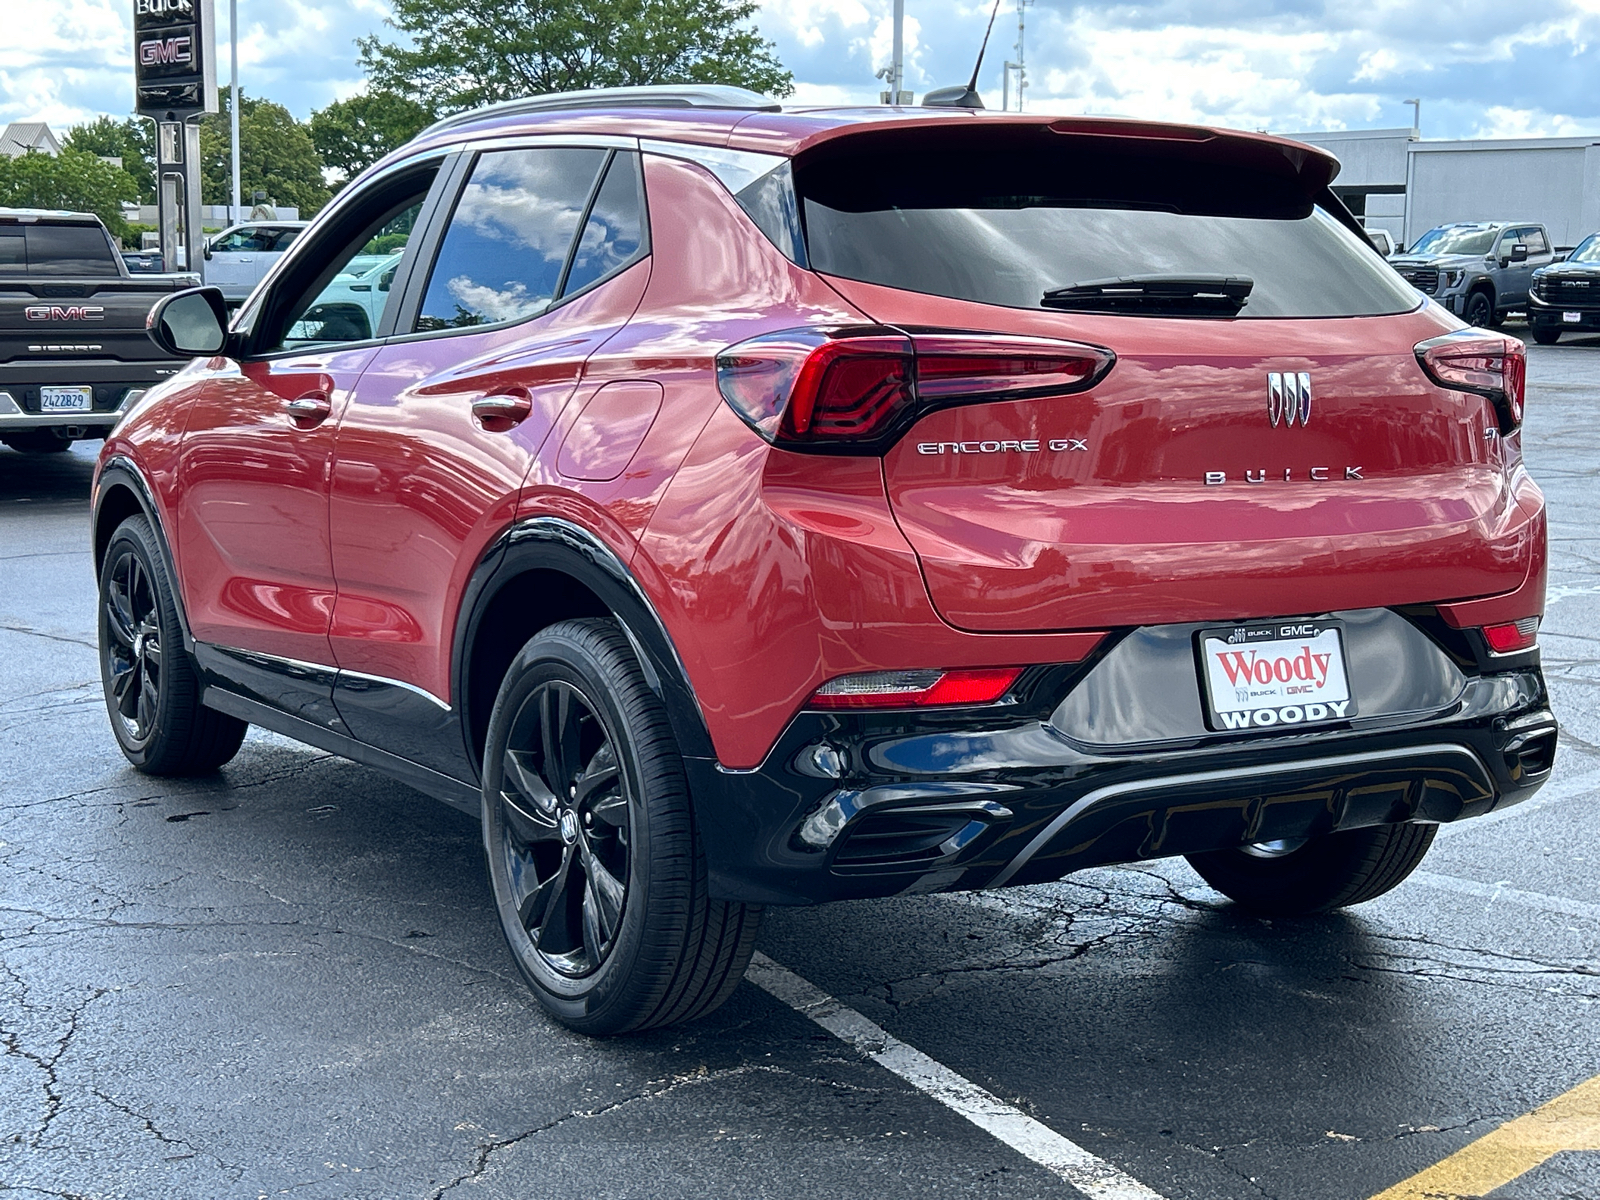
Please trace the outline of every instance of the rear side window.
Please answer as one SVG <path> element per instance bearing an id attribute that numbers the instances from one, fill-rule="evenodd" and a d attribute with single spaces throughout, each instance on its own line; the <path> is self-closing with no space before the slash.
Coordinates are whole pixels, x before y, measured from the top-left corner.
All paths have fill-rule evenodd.
<path id="1" fill-rule="evenodd" d="M 459 199 L 436 258 L 416 324 L 418 330 L 461 328 L 522 319 L 543 311 L 557 297 L 568 259 L 609 152 L 599 148 L 543 148 L 486 152 L 479 157 Z"/>
<path id="2" fill-rule="evenodd" d="M 31 276 L 120 276 L 119 256 L 114 252 L 106 235 L 99 226 L 82 224 L 32 224 L 11 227 L 0 232 L 0 273 L 15 275 L 25 273 Z"/>
<path id="3" fill-rule="evenodd" d="M 565 296 L 581 290 L 609 276 L 638 257 L 643 249 L 643 194 L 637 154 L 620 153 L 614 155 L 592 206 L 573 254 L 571 266 L 559 294 Z"/>
<path id="4" fill-rule="evenodd" d="M 1045 303 L 1047 294 L 1079 290 L 1070 302 L 1077 311 L 1120 311 L 1175 315 L 1156 306 L 1097 307 L 1083 295 L 1111 294 L 1120 280 L 1179 281 L 1245 279 L 1252 281 L 1241 309 L 1215 314 L 1250 318 L 1338 317 L 1410 312 L 1420 300 L 1363 239 L 1316 203 L 1287 168 L 1163 151 L 1118 143 L 1086 149 L 1083 140 L 1049 136 L 1038 128 L 1015 131 L 984 130 L 979 138 L 943 131 L 876 144 L 868 137 L 844 140 L 843 151 L 796 165 L 796 187 L 802 207 L 810 265 L 820 272 L 906 290 L 1016 308 L 1064 307 L 1064 302 Z"/>

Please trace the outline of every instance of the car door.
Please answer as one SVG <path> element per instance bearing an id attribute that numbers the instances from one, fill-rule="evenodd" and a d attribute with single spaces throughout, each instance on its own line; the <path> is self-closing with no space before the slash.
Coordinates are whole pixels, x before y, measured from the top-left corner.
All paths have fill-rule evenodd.
<path id="1" fill-rule="evenodd" d="M 1528 232 L 1526 226 L 1507 230 L 1501 237 L 1496 248 L 1496 268 L 1498 279 L 1498 292 L 1497 305 L 1502 311 L 1508 308 L 1519 308 L 1525 305 L 1531 280 L 1532 268 L 1528 261 L 1515 261 L 1512 250 L 1518 245 L 1526 247 L 1525 237 Z"/>
<path id="2" fill-rule="evenodd" d="M 364 320 L 353 322 L 340 305 L 323 302 L 331 277 L 383 227 L 419 210 L 438 163 L 414 177 L 350 200 L 271 291 L 250 304 L 237 322 L 249 349 L 237 359 L 214 358 L 211 378 L 188 413 L 179 455 L 175 504 L 178 548 L 186 586 L 186 603 L 201 665 L 250 698 L 326 726 L 341 728 L 330 702 L 335 660 L 327 637 L 335 593 L 328 525 L 328 477 L 338 411 L 379 345 Z"/>
<path id="3" fill-rule="evenodd" d="M 629 320 L 646 283 L 642 181 L 636 152 L 589 145 L 486 150 L 465 167 L 451 217 L 432 232 L 432 266 L 411 272 L 402 319 L 410 333 L 393 338 L 378 352 L 339 419 L 330 501 L 333 557 L 338 591 L 330 637 L 340 669 L 335 702 L 350 731 L 361 739 L 462 779 L 471 779 L 452 693 L 450 658 L 460 597 L 482 552 L 513 519 L 528 470 L 577 389 L 587 357 Z M 600 209 L 622 213 L 608 234 L 595 234 Z M 572 251 L 604 242 L 594 254 Z"/>
<path id="4" fill-rule="evenodd" d="M 210 243 L 202 272 L 206 285 L 219 287 L 228 299 L 243 298 L 260 278 L 253 274 L 253 256 L 259 239 L 253 227 L 242 227 L 223 232 Z"/>

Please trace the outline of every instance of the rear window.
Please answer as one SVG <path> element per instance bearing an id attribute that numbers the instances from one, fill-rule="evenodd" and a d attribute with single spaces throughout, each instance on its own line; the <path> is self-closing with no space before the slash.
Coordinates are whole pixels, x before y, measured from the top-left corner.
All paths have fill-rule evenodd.
<path id="1" fill-rule="evenodd" d="M 1240 318 L 1342 317 L 1406 312 L 1418 306 L 1419 296 L 1356 234 L 1315 201 L 1333 202 L 1320 182 L 1303 183 L 1287 156 L 1280 165 L 1257 149 L 1232 161 L 1201 145 L 1151 149 L 1118 141 L 1065 138 L 1036 127 L 957 136 L 946 130 L 882 141 L 867 137 L 843 140 L 824 158 L 796 162 L 796 176 L 810 265 L 820 272 L 906 290 L 1016 308 L 1041 308 L 1048 292 L 1131 278 L 1170 280 L 1245 278 L 1252 282 Z M 1170 316 L 1156 305 L 1116 309 Z M 1110 311 L 1080 302 L 1078 311 Z"/>
<path id="2" fill-rule="evenodd" d="M 78 276 L 121 275 L 118 268 L 119 256 L 115 254 L 106 235 L 99 226 L 82 224 L 40 224 L 19 226 L 25 248 L 26 273 L 31 276 Z M 0 270 L 19 274 L 16 251 L 12 248 L 0 253 Z M 14 229 L 6 229 L 2 233 L 15 237 Z"/>

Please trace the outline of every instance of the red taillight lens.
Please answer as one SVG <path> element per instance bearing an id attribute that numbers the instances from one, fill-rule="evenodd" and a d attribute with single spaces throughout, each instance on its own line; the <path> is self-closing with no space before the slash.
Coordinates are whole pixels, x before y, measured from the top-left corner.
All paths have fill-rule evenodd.
<path id="1" fill-rule="evenodd" d="M 882 450 L 923 412 L 956 404 L 1072 393 L 1092 387 L 1115 362 L 1109 350 L 1046 339 L 960 334 L 915 333 L 873 328 L 835 331 L 789 330 L 754 338 L 730 348 L 717 357 L 717 380 L 722 394 L 739 415 L 768 441 L 795 447 L 866 453 Z"/>
<path id="2" fill-rule="evenodd" d="M 1516 621 L 1482 627 L 1491 651 L 1498 654 L 1514 653 L 1529 649 L 1535 645 L 1540 621 L 1540 617 L 1528 617 Z"/>
<path id="3" fill-rule="evenodd" d="M 869 672 L 841 676 L 821 685 L 807 707 L 827 709 L 887 708 L 982 704 L 991 703 L 1004 695 L 1021 673 L 1021 668 L 947 670 L 929 669 Z"/>
<path id="4" fill-rule="evenodd" d="M 1476 329 L 1464 329 L 1422 342 L 1415 347 L 1416 356 L 1425 373 L 1439 386 L 1485 396 L 1495 404 L 1501 434 L 1509 434 L 1519 428 L 1523 416 L 1526 370 L 1525 347 L 1521 340 Z"/>

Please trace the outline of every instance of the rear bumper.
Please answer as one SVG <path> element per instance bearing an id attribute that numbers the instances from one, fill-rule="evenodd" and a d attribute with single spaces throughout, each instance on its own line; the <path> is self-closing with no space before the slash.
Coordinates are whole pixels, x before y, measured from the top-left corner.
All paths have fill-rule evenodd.
<path id="1" fill-rule="evenodd" d="M 183 363 L 161 362 L 36 362 L 0 366 L 0 433 L 48 429 L 83 429 L 90 436 L 103 436 L 145 390 L 181 371 Z M 83 412 L 41 412 L 39 388 L 49 386 L 90 386 L 93 390 L 93 408 Z"/>
<path id="2" fill-rule="evenodd" d="M 687 761 L 715 896 L 769 904 L 807 904 L 839 899 L 981 888 L 1053 880 L 1075 870 L 1403 821 L 1452 822 L 1507 807 L 1531 796 L 1550 775 L 1558 732 L 1537 664 L 1470 678 L 1447 712 L 1367 730 L 1342 729 L 1271 736 L 1221 735 L 1125 752 L 1083 747 L 1025 698 L 1005 716 L 1005 705 L 931 715 L 801 713 L 759 770 L 733 773 L 706 759 Z M 1072 679 L 1034 680 L 1054 696 Z"/>

